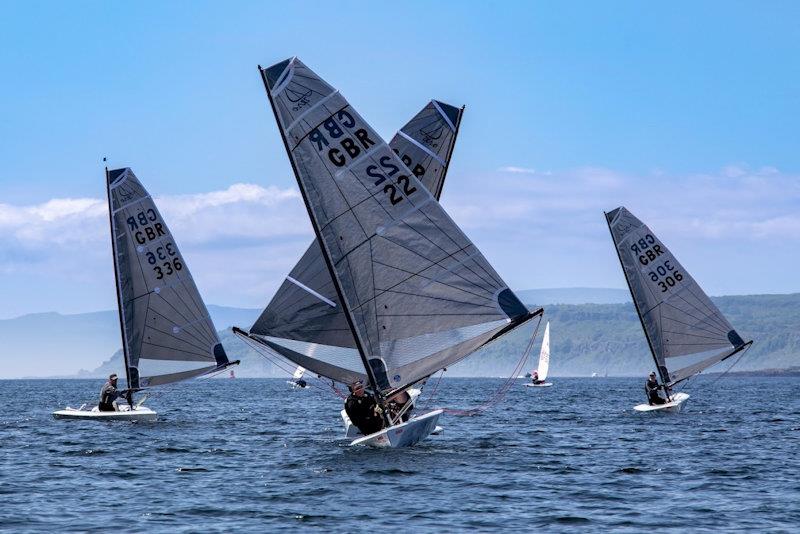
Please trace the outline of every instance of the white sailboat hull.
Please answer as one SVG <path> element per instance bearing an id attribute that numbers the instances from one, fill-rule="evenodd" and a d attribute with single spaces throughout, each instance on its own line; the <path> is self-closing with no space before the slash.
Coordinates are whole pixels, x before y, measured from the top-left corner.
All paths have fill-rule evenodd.
<path id="1" fill-rule="evenodd" d="M 382 448 L 397 448 L 410 447 L 418 443 L 434 432 L 437 427 L 436 424 L 444 410 L 438 409 L 410 419 L 406 422 L 357 439 L 351 442 L 351 446 L 361 445 Z"/>
<path id="2" fill-rule="evenodd" d="M 525 387 L 549 387 L 553 385 L 554 384 L 547 382 L 545 382 L 540 384 L 528 383 L 524 384 Z"/>
<path id="3" fill-rule="evenodd" d="M 660 411 L 676 413 L 681 410 L 685 402 L 691 396 L 683 392 L 672 395 L 672 401 L 664 404 L 656 405 L 642 404 L 634 406 L 634 410 L 640 412 L 647 412 Z"/>
<path id="4" fill-rule="evenodd" d="M 307 389 L 308 387 L 307 385 L 305 386 L 299 384 L 293 381 L 287 381 L 287 384 L 290 385 L 292 389 Z"/>
<path id="5" fill-rule="evenodd" d="M 109 412 L 101 411 L 96 407 L 89 410 L 67 407 L 63 410 L 52 412 L 55 419 L 77 419 L 107 421 L 155 421 L 157 418 L 157 413 L 149 408 L 142 406 L 137 406 L 132 409 L 126 405 L 118 407 L 118 411 Z"/>

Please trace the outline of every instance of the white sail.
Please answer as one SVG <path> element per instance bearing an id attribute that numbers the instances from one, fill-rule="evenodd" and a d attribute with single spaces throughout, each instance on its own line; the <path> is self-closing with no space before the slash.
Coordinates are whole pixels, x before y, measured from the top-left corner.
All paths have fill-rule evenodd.
<path id="1" fill-rule="evenodd" d="M 539 380 L 544 381 L 547 377 L 549 369 L 550 357 L 550 340 L 549 321 L 546 326 L 539 358 L 539 361 L 537 371 Z"/>
<path id="2" fill-rule="evenodd" d="M 224 368 L 230 364 L 204 303 L 196 287 L 185 260 L 152 198 L 129 168 L 107 171 L 107 181 L 114 261 L 125 362 L 129 388 L 140 388 L 173 382 L 206 374 Z"/>
<path id="3" fill-rule="evenodd" d="M 303 366 L 298 366 L 294 372 L 293 374 L 293 378 L 294 380 L 298 380 L 303 377 L 304 374 L 306 370 Z"/>

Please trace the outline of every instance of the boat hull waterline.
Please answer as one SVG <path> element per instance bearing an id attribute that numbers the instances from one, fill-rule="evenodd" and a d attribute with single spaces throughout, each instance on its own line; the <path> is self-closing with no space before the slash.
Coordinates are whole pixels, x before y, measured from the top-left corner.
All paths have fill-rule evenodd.
<path id="1" fill-rule="evenodd" d="M 538 384 L 528 383 L 524 384 L 526 388 L 527 387 L 549 387 L 553 385 L 554 384 L 546 382 L 544 383 Z"/>
<path id="2" fill-rule="evenodd" d="M 431 434 L 436 428 L 436 424 L 443 411 L 441 408 L 413 418 L 406 422 L 354 440 L 351 442 L 351 446 L 356 446 L 360 445 L 381 448 L 397 448 L 410 447 L 417 444 Z"/>
<path id="3" fill-rule="evenodd" d="M 664 404 L 656 405 L 642 404 L 634 406 L 634 410 L 638 412 L 647 412 L 660 411 L 674 413 L 680 412 L 685 402 L 691 396 L 683 392 L 672 395 L 672 401 Z"/>
<path id="4" fill-rule="evenodd" d="M 135 407 L 131 410 L 128 406 L 123 406 L 117 411 L 99 411 L 96 407 L 90 410 L 67 407 L 63 410 L 52 412 L 55 419 L 77 419 L 107 421 L 155 421 L 157 418 L 157 413 L 148 407 L 142 406 Z"/>

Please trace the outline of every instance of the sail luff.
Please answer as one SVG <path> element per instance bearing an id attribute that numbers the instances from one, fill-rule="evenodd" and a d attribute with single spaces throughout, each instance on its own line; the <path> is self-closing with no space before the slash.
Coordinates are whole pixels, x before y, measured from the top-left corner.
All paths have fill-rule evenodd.
<path id="1" fill-rule="evenodd" d="M 622 257 L 620 253 L 618 244 L 611 227 L 611 222 L 608 217 L 608 213 L 604 211 L 604 215 L 614 247 L 616 253 L 633 302 L 643 331 L 645 335 L 651 355 L 656 365 L 657 372 L 658 372 L 663 384 L 669 383 L 669 375 L 666 376 L 662 369 L 663 367 L 659 362 L 651 339 L 648 330 L 645 325 L 644 320 L 631 284 L 626 272 Z"/>
<path id="2" fill-rule="evenodd" d="M 126 377 L 126 383 L 128 388 L 138 388 L 138 383 L 132 385 L 130 367 L 130 361 L 128 351 L 128 344 L 124 318 L 124 311 L 122 301 L 121 286 L 119 274 L 116 240 L 116 234 L 114 226 L 113 209 L 111 194 L 111 186 L 108 167 L 105 167 L 106 188 L 107 196 L 109 219 L 109 226 L 112 249 L 112 256 L 115 279 L 115 289 L 118 307 L 118 315 L 122 346 Z"/>
<path id="3" fill-rule="evenodd" d="M 266 70 L 259 65 L 258 67 L 270 105 L 297 182 L 311 221 L 326 264 L 344 312 L 371 387 L 376 398 L 380 399 L 380 389 L 376 378 L 369 364 L 362 339 L 353 319 L 351 310 L 331 260 L 330 254 L 322 236 L 319 224 L 311 207 L 297 167 L 293 153 L 291 149 L 276 106 L 272 94 L 269 82 L 266 77 Z"/>

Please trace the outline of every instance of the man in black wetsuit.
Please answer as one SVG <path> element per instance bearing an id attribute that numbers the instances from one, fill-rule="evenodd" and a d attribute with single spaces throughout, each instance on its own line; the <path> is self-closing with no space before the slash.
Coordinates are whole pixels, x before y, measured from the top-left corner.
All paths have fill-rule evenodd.
<path id="1" fill-rule="evenodd" d="M 359 380 L 350 386 L 351 393 L 347 398 L 345 402 L 345 410 L 352 423 L 355 425 L 364 436 L 377 432 L 383 429 L 385 425 L 382 409 L 377 403 L 374 397 L 366 394 L 362 383 Z"/>
<path id="2" fill-rule="evenodd" d="M 118 379 L 116 373 L 114 373 L 109 376 L 109 380 L 104 385 L 101 390 L 100 403 L 99 401 L 98 407 L 99 411 L 116 411 L 116 407 L 113 405 L 114 401 L 121 397 L 125 398 L 132 409 L 133 407 L 131 390 L 117 390 L 117 383 Z"/>
<path id="3" fill-rule="evenodd" d="M 659 394 L 658 390 L 663 388 L 658 384 L 655 372 L 651 372 L 645 386 L 648 402 L 651 405 L 658 405 L 665 404 L 667 401 L 662 398 Z"/>

